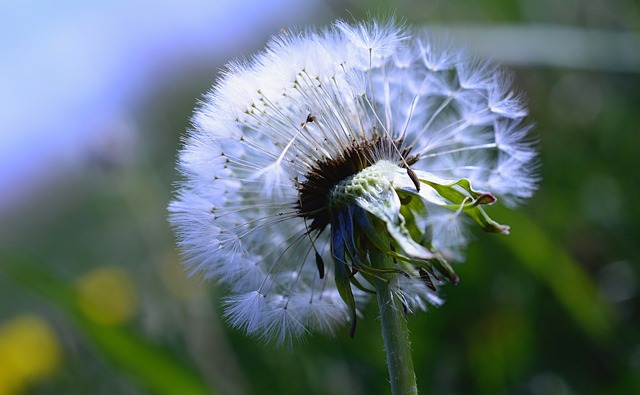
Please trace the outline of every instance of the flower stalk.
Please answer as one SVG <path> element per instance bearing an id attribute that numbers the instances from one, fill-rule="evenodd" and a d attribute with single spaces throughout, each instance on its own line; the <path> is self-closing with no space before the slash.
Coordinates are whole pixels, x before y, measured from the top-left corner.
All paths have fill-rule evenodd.
<path id="1" fill-rule="evenodd" d="M 373 282 L 377 296 L 377 301 L 380 313 L 380 319 L 388 369 L 391 387 L 393 395 L 409 395 L 418 393 L 408 328 L 405 308 L 400 297 L 393 290 L 397 285 L 397 275 L 392 275 L 389 279 L 375 278 Z M 369 253 L 382 268 L 393 268 L 393 261 L 382 253 L 373 251 Z"/>

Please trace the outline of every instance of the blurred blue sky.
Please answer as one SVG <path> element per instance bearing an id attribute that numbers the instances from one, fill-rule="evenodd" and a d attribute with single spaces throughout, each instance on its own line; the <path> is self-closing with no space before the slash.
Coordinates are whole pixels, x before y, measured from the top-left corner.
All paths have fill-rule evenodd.
<path id="1" fill-rule="evenodd" d="M 130 122 L 132 109 L 140 98 L 165 81 L 182 75 L 193 61 L 224 62 L 247 46 L 259 44 L 280 27 L 304 23 L 313 13 L 317 1 L 307 1 L 302 8 L 292 0 L 197 0 L 163 1 L 140 0 L 84 1 L 65 0 L 53 2 L 11 0 L 0 3 L 0 159 L 0 213 L 13 207 L 39 190 L 38 186 L 53 180 L 81 163 L 82 154 L 94 139 L 110 130 L 122 129 L 111 125 L 125 125 Z M 212 80 L 217 70 L 211 69 Z"/>

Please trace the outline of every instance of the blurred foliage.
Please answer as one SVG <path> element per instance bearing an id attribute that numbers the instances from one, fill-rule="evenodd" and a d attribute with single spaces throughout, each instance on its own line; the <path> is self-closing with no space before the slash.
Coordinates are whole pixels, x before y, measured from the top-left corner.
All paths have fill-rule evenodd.
<path id="1" fill-rule="evenodd" d="M 180 268 L 171 233 L 166 222 L 166 206 L 171 197 L 171 185 L 178 177 L 173 167 L 179 141 L 197 98 L 210 87 L 213 69 L 194 64 L 193 73 L 167 81 L 154 92 L 148 92 L 126 130 L 110 134 L 86 156 L 85 170 L 56 181 L 58 186 L 2 220 L 0 274 L 0 394 L 198 394 L 384 394 L 388 392 L 387 373 L 375 306 L 368 307 L 354 340 L 349 338 L 347 329 L 333 337 L 314 336 L 290 350 L 274 348 L 228 328 L 220 319 L 219 298 L 223 290 L 185 277 Z M 640 214 L 637 159 L 640 142 L 640 74 L 522 67 L 515 70 L 516 84 L 527 96 L 540 140 L 543 183 L 533 200 L 517 212 L 493 209 L 493 218 L 511 225 L 512 236 L 477 234 L 464 265 L 457 266 L 461 285 L 443 287 L 444 307 L 410 317 L 415 362 L 421 393 L 538 394 L 640 394 L 640 332 L 639 257 Z M 638 32 L 640 4 L 629 1 L 505 1 L 397 1 L 329 1 L 315 23 L 324 24 L 337 16 L 349 19 L 394 9 L 411 24 L 440 23 L 511 24 L 554 23 L 584 28 L 617 29 Z"/>

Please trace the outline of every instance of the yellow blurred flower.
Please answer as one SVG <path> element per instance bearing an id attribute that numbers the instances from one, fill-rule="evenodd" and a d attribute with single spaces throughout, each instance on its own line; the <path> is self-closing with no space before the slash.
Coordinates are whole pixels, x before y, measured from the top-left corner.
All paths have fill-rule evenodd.
<path id="1" fill-rule="evenodd" d="M 35 315 L 23 315 L 5 323 L 0 326 L 0 395 L 16 394 L 24 390 L 28 384 L 50 375 L 56 371 L 61 361 L 61 351 L 58 338 L 54 331 L 45 320 Z"/>
<path id="2" fill-rule="evenodd" d="M 82 312 L 90 319 L 96 323 L 108 325 L 118 325 L 127 322 L 136 312 L 138 305 L 138 300 L 133 282 L 130 276 L 124 269 L 114 266 L 103 266 L 80 277 L 76 282 L 77 303 Z"/>

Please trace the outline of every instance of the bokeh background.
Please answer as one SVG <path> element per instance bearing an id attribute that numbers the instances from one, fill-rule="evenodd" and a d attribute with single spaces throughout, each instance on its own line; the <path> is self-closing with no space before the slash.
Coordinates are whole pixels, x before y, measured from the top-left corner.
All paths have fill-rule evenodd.
<path id="1" fill-rule="evenodd" d="M 411 25 L 425 25 L 513 69 L 516 87 L 525 92 L 540 141 L 543 180 L 535 197 L 517 212 L 492 207 L 492 217 L 513 227 L 509 238 L 477 233 L 465 264 L 456 266 L 462 283 L 441 288 L 446 305 L 409 318 L 420 393 L 450 394 L 640 394 L 640 188 L 640 2 L 629 0 L 490 0 L 370 1 L 306 0 L 56 1 L 6 1 L 0 5 L 0 394 L 386 394 L 389 390 L 382 342 L 374 305 L 365 313 L 354 340 L 344 330 L 333 338 L 315 335 L 287 351 L 230 330 L 221 318 L 219 302 L 223 289 L 184 277 L 165 214 L 177 176 L 174 166 L 179 140 L 197 100 L 210 87 L 223 63 L 261 48 L 273 32 L 295 25 L 326 25 L 336 18 L 355 20 L 392 11 Z"/>

